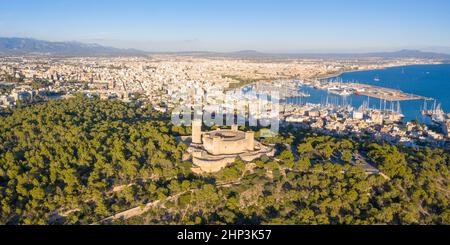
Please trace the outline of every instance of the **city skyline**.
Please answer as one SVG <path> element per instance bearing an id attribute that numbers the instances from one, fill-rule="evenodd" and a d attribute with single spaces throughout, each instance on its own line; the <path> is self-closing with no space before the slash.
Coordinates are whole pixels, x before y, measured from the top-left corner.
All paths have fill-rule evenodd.
<path id="1" fill-rule="evenodd" d="M 341 1 L 283 1 L 283 5 L 276 1 L 247 1 L 243 3 L 236 1 L 219 2 L 218 1 L 153 1 L 149 2 L 139 1 L 57 1 L 18 1 L 3 3 L 0 12 L 0 36 L 11 37 L 28 37 L 53 41 L 77 41 L 87 43 L 94 43 L 121 48 L 133 48 L 148 51 L 216 51 L 225 52 L 241 50 L 257 50 L 263 52 L 356 52 L 389 51 L 404 49 L 416 49 L 446 53 L 450 53 L 450 18 L 446 13 L 450 6 L 449 1 L 370 1 L 360 2 L 351 0 Z"/>

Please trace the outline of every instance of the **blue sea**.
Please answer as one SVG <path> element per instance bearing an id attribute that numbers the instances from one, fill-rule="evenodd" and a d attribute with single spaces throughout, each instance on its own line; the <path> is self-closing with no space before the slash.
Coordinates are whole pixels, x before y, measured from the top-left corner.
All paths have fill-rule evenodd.
<path id="1" fill-rule="evenodd" d="M 335 78 L 329 78 L 332 80 L 340 80 L 343 82 L 356 82 L 402 90 L 401 91 L 435 99 L 437 104 L 440 104 L 445 113 L 450 113 L 450 64 L 440 64 L 438 65 L 416 65 L 399 67 L 395 67 L 378 70 L 358 71 L 345 73 Z M 330 94 L 327 91 L 315 89 L 310 87 L 302 86 L 299 90 L 308 93 L 312 96 L 304 98 L 291 98 L 286 102 L 293 103 L 301 103 L 305 102 L 318 103 L 325 103 L 328 96 L 328 102 L 342 104 L 348 103 L 357 108 L 365 101 L 368 101 L 370 108 L 378 108 L 380 107 L 380 100 L 359 95 L 351 95 L 346 97 Z M 420 111 L 424 106 L 424 100 L 416 100 L 412 101 L 400 101 L 401 112 L 405 115 L 404 120 L 408 121 L 418 119 L 424 122 L 430 122 L 421 115 Z M 433 100 L 427 102 L 428 109 L 432 108 L 434 104 Z M 386 108 L 392 108 L 388 101 Z M 397 110 L 397 102 L 392 106 Z M 384 107 L 383 101 L 381 104 Z"/>

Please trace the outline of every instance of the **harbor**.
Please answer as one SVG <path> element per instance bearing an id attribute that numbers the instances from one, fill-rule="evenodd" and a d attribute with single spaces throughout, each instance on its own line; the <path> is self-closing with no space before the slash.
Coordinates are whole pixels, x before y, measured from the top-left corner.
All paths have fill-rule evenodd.
<path id="1" fill-rule="evenodd" d="M 408 93 L 403 92 L 401 90 L 378 86 L 353 82 L 346 82 L 331 80 L 317 80 L 313 82 L 306 83 L 304 84 L 312 86 L 317 89 L 325 90 L 333 94 L 341 96 L 348 96 L 352 94 L 366 96 L 382 100 L 391 101 L 421 100 L 433 100 L 432 98 L 428 98 L 424 96 Z"/>

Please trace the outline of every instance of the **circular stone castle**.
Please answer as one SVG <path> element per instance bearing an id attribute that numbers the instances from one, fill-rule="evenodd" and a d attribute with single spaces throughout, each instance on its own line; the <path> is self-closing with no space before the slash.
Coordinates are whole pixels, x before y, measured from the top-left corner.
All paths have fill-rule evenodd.
<path id="1" fill-rule="evenodd" d="M 266 146 L 254 139 L 254 132 L 251 131 L 247 132 L 239 131 L 237 125 L 231 126 L 231 129 L 219 129 L 208 132 L 201 132 L 202 122 L 200 121 L 192 121 L 192 142 L 188 148 L 188 152 L 192 157 L 193 164 L 200 168 L 201 171 L 206 172 L 217 172 L 231 163 L 239 156 L 243 161 L 251 161 L 264 155 L 270 156 L 274 156 L 274 150 L 272 147 Z"/>

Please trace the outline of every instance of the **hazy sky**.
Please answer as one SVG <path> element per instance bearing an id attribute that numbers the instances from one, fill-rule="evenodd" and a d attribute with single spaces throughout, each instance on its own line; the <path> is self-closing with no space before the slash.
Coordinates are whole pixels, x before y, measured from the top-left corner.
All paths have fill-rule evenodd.
<path id="1" fill-rule="evenodd" d="M 335 52 L 389 50 L 408 48 L 450 52 L 450 0 L 309 0 L 284 0 L 163 0 L 146 1 L 130 0 L 124 1 L 114 0 L 0 0 L 0 36 L 31 37 L 44 40 L 93 42 L 105 45 L 141 49 L 151 51 L 183 51 L 194 50 L 231 51 L 249 49 L 270 52 Z"/>

